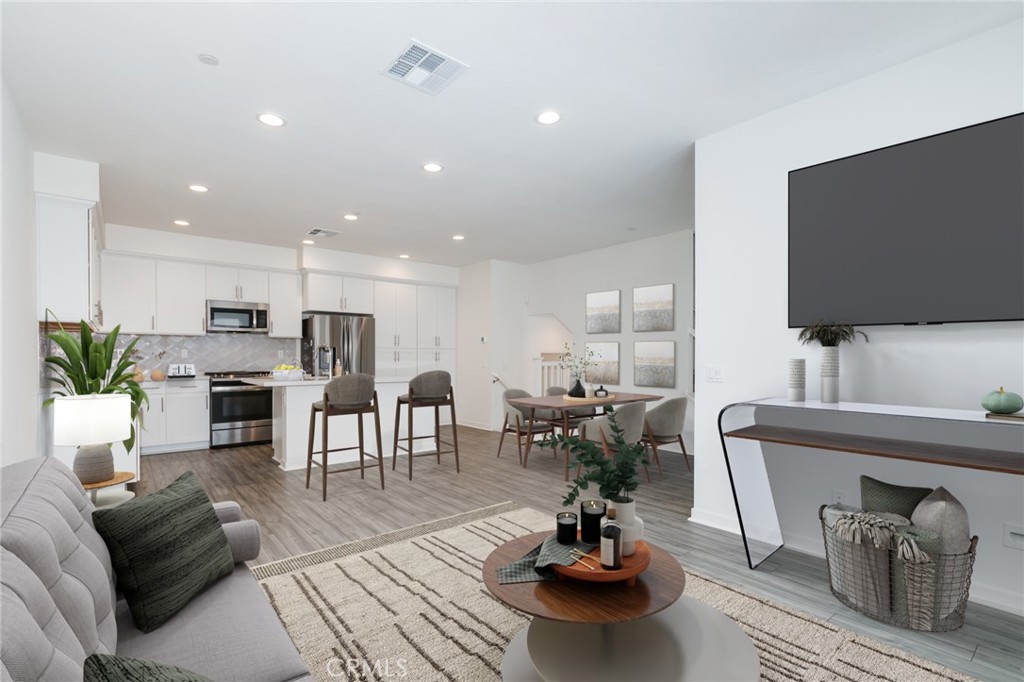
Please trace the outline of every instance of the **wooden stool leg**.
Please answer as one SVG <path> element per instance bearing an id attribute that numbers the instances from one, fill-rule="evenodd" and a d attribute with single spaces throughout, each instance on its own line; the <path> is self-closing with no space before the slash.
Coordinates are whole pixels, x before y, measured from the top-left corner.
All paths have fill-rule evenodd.
<path id="1" fill-rule="evenodd" d="M 413 413 L 412 396 L 410 393 L 410 399 L 408 405 L 408 426 L 407 439 L 408 447 L 408 459 L 409 479 L 411 482 L 413 475 L 413 421 Z"/>
<path id="2" fill-rule="evenodd" d="M 460 473 L 459 454 L 456 417 L 453 394 L 452 393 L 450 406 L 451 418 L 451 424 L 453 443 L 454 457 L 455 455 L 456 470 L 457 474 Z"/>
<path id="3" fill-rule="evenodd" d="M 689 460 L 685 445 L 681 433 L 677 437 L 679 443 L 682 449 L 683 456 L 686 463 L 689 471 L 693 471 L 691 464 Z"/>
<path id="4" fill-rule="evenodd" d="M 377 461 L 379 472 L 382 492 L 385 486 L 384 481 L 384 474 L 383 457 L 381 433 L 381 424 L 376 395 L 374 393 L 374 418 L 377 454 Z"/>
<path id="5" fill-rule="evenodd" d="M 322 454 L 322 499 L 326 502 L 327 490 L 328 458 L 328 415 L 329 413 L 328 406 L 325 402 L 322 421 L 322 443 L 323 447 Z"/>
<path id="6" fill-rule="evenodd" d="M 516 430 L 516 437 L 518 454 L 519 462 L 522 467 L 523 464 L 523 454 L 522 439 L 523 435 L 520 429 L 521 425 L 519 424 L 517 419 Z"/>
<path id="7" fill-rule="evenodd" d="M 308 441 L 306 477 L 306 487 L 308 490 L 310 483 L 313 451 L 315 436 L 316 408 L 311 405 Z"/>
<path id="8" fill-rule="evenodd" d="M 365 466 L 364 457 L 365 453 L 364 438 L 364 434 L 363 413 L 356 414 L 358 422 L 358 440 L 359 456 L 360 478 L 365 480 Z"/>
<path id="9" fill-rule="evenodd" d="M 393 472 L 396 468 L 398 443 L 398 437 L 400 425 L 401 403 L 400 401 L 396 401 L 395 425 L 394 428 L 393 461 L 392 464 Z"/>
<path id="10" fill-rule="evenodd" d="M 497 453 L 497 457 L 500 457 L 501 450 L 508 426 L 508 417 L 506 414 L 504 420 L 500 437 L 499 442 L 499 447 Z M 520 464 L 522 464 L 521 455 L 520 456 Z"/>
<path id="11" fill-rule="evenodd" d="M 441 460 L 441 448 L 440 431 L 439 410 L 439 406 L 435 405 L 434 408 L 434 437 L 437 463 L 440 464 Z"/>

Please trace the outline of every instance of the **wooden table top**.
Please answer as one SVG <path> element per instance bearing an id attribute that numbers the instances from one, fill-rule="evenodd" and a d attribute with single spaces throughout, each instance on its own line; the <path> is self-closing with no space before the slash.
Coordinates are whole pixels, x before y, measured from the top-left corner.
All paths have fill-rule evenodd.
<path id="1" fill-rule="evenodd" d="M 83 485 L 84 490 L 93 490 L 126 483 L 130 482 L 135 478 L 135 474 L 131 472 L 115 472 L 113 478 L 103 481 Z"/>
<path id="2" fill-rule="evenodd" d="M 661 611 L 677 601 L 685 588 L 685 573 L 677 560 L 663 549 L 647 542 L 652 555 L 650 567 L 637 577 L 636 584 L 630 587 L 623 583 L 602 583 L 563 579 L 559 581 L 498 584 L 497 568 L 521 558 L 542 542 L 551 531 L 531 534 L 511 541 L 495 549 L 486 559 L 482 570 L 485 585 L 496 598 L 507 605 L 526 613 L 555 621 L 596 624 L 625 622 L 645 617 Z"/>
<path id="3" fill-rule="evenodd" d="M 605 398 L 596 398 L 582 402 L 576 402 L 564 399 L 563 395 L 515 398 L 507 400 L 510 404 L 522 407 L 532 408 L 565 410 L 586 407 L 596 407 L 623 404 L 635 402 L 648 402 L 660 400 L 665 397 L 660 395 L 617 392 Z"/>

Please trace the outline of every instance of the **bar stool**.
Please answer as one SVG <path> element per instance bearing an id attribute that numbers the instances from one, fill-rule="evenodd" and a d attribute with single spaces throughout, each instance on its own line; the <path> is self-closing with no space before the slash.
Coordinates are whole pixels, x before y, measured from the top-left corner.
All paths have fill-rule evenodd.
<path id="1" fill-rule="evenodd" d="M 402 450 L 409 455 L 409 479 L 412 481 L 413 457 L 436 454 L 438 464 L 440 464 L 440 454 L 451 452 L 455 454 L 456 472 L 459 473 L 459 459 L 454 396 L 450 375 L 447 371 L 435 370 L 419 374 L 410 381 L 408 394 L 399 396 L 396 405 L 392 469 L 396 469 L 398 451 Z M 434 407 L 434 431 L 432 435 L 413 436 L 413 410 L 418 407 Z M 449 405 L 451 414 L 452 443 L 443 443 L 440 438 L 440 406 Z M 434 440 L 436 452 L 413 454 L 413 440 L 429 438 Z M 401 439 L 407 443 L 404 447 L 399 445 L 399 436 L 402 405 L 407 405 L 408 420 L 406 436 Z M 452 450 L 441 450 L 442 445 L 451 445 Z"/>
<path id="2" fill-rule="evenodd" d="M 327 493 L 327 474 L 359 470 L 361 478 L 365 478 L 365 457 L 376 458 L 380 476 L 381 489 L 384 490 L 384 476 L 380 420 L 377 395 L 374 389 L 374 376 L 367 374 L 356 373 L 333 378 L 325 385 L 323 399 L 312 404 L 310 415 L 306 475 L 306 488 L 309 489 L 312 465 L 316 463 L 322 468 L 322 495 L 325 502 Z M 358 427 L 358 446 L 328 449 L 328 421 L 330 416 L 357 415 Z M 328 470 L 328 453 L 359 449 L 359 465 L 333 470 Z M 365 452 L 363 414 L 374 414 L 377 455 Z M 322 462 L 315 462 L 313 458 L 316 420 L 318 412 L 321 416 Z"/>

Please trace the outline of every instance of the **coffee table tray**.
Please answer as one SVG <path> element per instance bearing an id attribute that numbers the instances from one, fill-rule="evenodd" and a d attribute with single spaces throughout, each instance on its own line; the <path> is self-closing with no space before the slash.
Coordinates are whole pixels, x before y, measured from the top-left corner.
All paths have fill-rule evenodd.
<path id="1" fill-rule="evenodd" d="M 615 570 L 605 569 L 600 563 L 600 549 L 596 548 L 589 553 L 587 563 L 598 567 L 594 570 L 590 570 L 580 562 L 567 566 L 556 564 L 551 565 L 560 578 L 569 578 L 592 582 L 616 582 L 625 581 L 631 586 L 635 584 L 636 576 L 648 568 L 651 562 L 651 552 L 649 546 L 643 541 L 637 541 L 634 554 L 623 558 L 623 568 Z"/>

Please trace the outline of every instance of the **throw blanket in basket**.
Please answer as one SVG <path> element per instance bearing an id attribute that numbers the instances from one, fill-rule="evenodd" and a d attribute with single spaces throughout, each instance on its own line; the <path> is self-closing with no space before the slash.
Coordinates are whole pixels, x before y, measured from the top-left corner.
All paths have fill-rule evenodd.
<path id="1" fill-rule="evenodd" d="M 880 618 L 890 618 L 892 610 L 889 551 L 895 530 L 910 525 L 910 520 L 896 514 L 860 512 L 840 515 L 835 524 L 834 531 L 836 542 L 836 565 L 831 571 L 839 575 L 833 581 L 833 587 L 846 596 L 856 608 Z"/>

